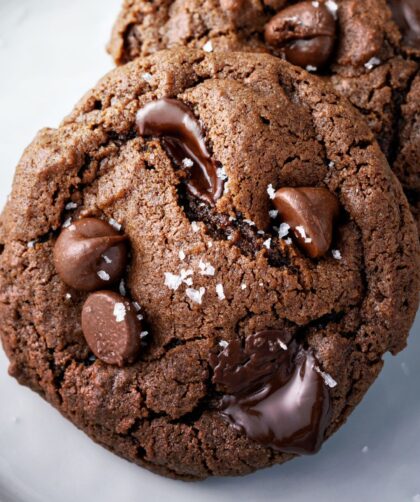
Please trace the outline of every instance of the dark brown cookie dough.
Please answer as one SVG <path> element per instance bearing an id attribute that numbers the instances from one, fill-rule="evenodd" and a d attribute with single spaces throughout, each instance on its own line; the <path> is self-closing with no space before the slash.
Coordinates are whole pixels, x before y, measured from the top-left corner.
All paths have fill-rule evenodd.
<path id="1" fill-rule="evenodd" d="M 413 221 L 401 189 L 367 126 L 353 108 L 310 74 L 269 55 L 206 53 L 187 49 L 160 53 L 114 70 L 87 94 L 58 129 L 43 129 L 24 153 L 17 170 L 12 194 L 0 219 L 0 292 L 1 338 L 10 362 L 10 374 L 40 394 L 97 442 L 128 459 L 161 474 L 184 479 L 200 479 L 210 475 L 240 475 L 290 459 L 293 455 L 265 445 L 259 433 L 255 442 L 241 429 L 233 427 L 219 411 L 220 400 L 227 389 L 214 373 L 213 359 L 235 344 L 251 346 L 257 333 L 276 330 L 282 334 L 281 344 L 292 343 L 316 360 L 323 379 L 321 405 L 331 399 L 325 437 L 329 437 L 347 418 L 381 370 L 383 353 L 402 350 L 418 304 L 419 278 L 419 249 Z M 82 332 L 82 309 L 85 304 L 89 317 L 98 303 L 85 303 L 92 293 L 70 288 L 55 271 L 53 250 L 59 234 L 86 216 L 106 220 L 130 243 L 129 265 L 113 297 L 100 307 L 117 315 L 110 325 L 124 320 L 124 343 L 107 363 L 93 356 Z M 164 98 L 175 99 L 187 106 L 203 132 L 207 150 L 224 181 L 223 194 L 212 204 L 188 190 L 188 171 L 178 166 L 161 137 L 139 135 L 139 111 L 152 101 Z M 309 258 L 307 236 L 299 243 L 276 214 L 275 202 L 281 210 L 286 201 L 291 225 L 294 206 L 313 207 L 326 241 L 320 258 Z M 335 196 L 328 203 L 330 219 L 321 214 L 313 192 L 302 192 L 293 204 L 283 194 L 276 203 L 275 191 L 282 187 L 319 187 Z M 142 345 L 132 350 L 133 323 L 123 315 L 134 307 L 141 313 Z M 92 318 L 88 317 L 85 336 L 101 358 Z M 320 380 L 310 379 L 307 387 L 320 386 Z M 100 328 L 108 336 L 108 325 L 102 322 Z M 335 198 L 339 201 L 340 213 L 337 217 Z"/>
<path id="2" fill-rule="evenodd" d="M 412 85 L 417 73 L 420 54 L 420 14 L 417 0 L 341 0 L 313 2 L 309 1 L 267 0 L 126 0 L 114 29 L 109 49 L 116 62 L 120 64 L 165 48 L 181 45 L 208 50 L 268 51 L 311 70 L 329 80 L 338 91 L 349 99 L 365 117 L 414 206 L 419 203 L 420 191 L 420 145 L 418 128 L 419 116 L 419 99 L 414 97 L 415 90 Z"/>

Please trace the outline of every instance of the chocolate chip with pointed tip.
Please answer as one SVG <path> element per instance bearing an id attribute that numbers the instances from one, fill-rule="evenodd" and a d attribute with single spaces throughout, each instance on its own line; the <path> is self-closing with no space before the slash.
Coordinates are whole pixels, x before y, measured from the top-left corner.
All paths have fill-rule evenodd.
<path id="1" fill-rule="evenodd" d="M 279 213 L 281 220 L 289 225 L 298 244 L 311 258 L 319 258 L 326 254 L 330 248 L 332 241 L 334 223 L 339 216 L 340 206 L 337 197 L 331 193 L 328 189 L 323 188 L 302 187 L 304 188 L 282 188 L 277 191 L 273 202 Z"/>
<path id="2" fill-rule="evenodd" d="M 266 43 L 281 52 L 289 62 L 304 68 L 311 66 L 317 68 L 324 66 L 331 56 L 334 46 L 336 30 L 336 22 L 332 13 L 322 2 L 304 1 L 287 7 L 279 12 L 266 24 L 264 34 Z"/>
<path id="3" fill-rule="evenodd" d="M 141 350 L 141 324 L 136 314 L 134 306 L 122 296 L 112 291 L 100 291 L 91 294 L 84 304 L 82 312 L 82 331 L 89 347 L 97 358 L 108 364 L 115 365 L 122 367 L 134 363 L 137 359 Z"/>
<path id="4" fill-rule="evenodd" d="M 55 244 L 53 256 L 56 270 L 61 279 L 69 286 L 75 289 L 85 291 L 92 291 L 106 287 L 118 281 L 124 273 L 127 262 L 127 237 L 118 233 L 109 223 L 96 218 L 85 218 L 75 222 L 68 227 L 63 229 Z"/>

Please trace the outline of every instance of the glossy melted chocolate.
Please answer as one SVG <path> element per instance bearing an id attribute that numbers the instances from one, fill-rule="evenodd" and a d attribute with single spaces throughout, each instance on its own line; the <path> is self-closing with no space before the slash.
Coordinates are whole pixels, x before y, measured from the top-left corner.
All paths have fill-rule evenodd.
<path id="1" fill-rule="evenodd" d="M 187 106 L 177 100 L 164 98 L 147 104 L 137 114 L 136 123 L 139 134 L 143 136 L 158 136 L 163 138 L 162 142 L 164 147 L 175 163 L 180 167 L 188 170 L 189 175 L 187 186 L 192 194 L 213 205 L 219 199 L 223 192 L 223 182 L 217 175 L 217 165 L 212 159 L 207 149 L 201 128 L 197 120 Z"/>
<path id="2" fill-rule="evenodd" d="M 217 357 L 217 364 L 214 369 L 213 382 L 226 393 L 221 403 L 221 413 L 237 428 L 245 432 L 247 436 L 263 445 L 283 452 L 299 454 L 309 454 L 316 453 L 322 445 L 327 427 L 330 421 L 331 405 L 329 391 L 322 377 L 315 369 L 316 361 L 313 353 L 300 348 L 296 342 L 287 340 L 280 331 L 266 331 L 247 337 L 244 348 L 239 341 L 232 341 Z"/>

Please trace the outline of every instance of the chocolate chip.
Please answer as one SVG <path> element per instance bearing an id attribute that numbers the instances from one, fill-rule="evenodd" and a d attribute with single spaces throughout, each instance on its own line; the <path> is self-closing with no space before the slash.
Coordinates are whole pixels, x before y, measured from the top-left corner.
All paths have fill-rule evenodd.
<path id="1" fill-rule="evenodd" d="M 326 64 L 333 51 L 336 31 L 336 23 L 333 15 L 325 5 L 321 2 L 304 1 L 290 6 L 282 10 L 265 25 L 265 39 L 267 44 L 273 47 L 275 53 L 277 48 L 289 62 L 302 67 L 312 66 L 318 68 Z"/>
<path id="2" fill-rule="evenodd" d="M 420 4 L 419 0 L 390 0 L 390 3 L 394 18 L 402 33 L 404 44 L 415 49 L 420 50 Z"/>
<path id="3" fill-rule="evenodd" d="M 187 187 L 192 194 L 213 205 L 221 196 L 223 192 L 223 180 L 218 177 L 216 164 L 212 159 L 207 149 L 201 128 L 197 120 L 188 107 L 177 100 L 164 98 L 147 104 L 137 114 L 136 123 L 139 134 L 143 136 L 160 136 L 164 147 L 177 166 L 188 173 Z"/>
<path id="4" fill-rule="evenodd" d="M 325 188 L 282 188 L 277 191 L 273 202 L 279 212 L 280 217 L 283 222 L 289 225 L 300 247 L 312 258 L 317 258 L 325 255 L 331 246 L 333 231 L 333 224 L 339 214 L 340 208 L 338 200 L 335 196 Z"/>
<path id="5" fill-rule="evenodd" d="M 83 306 L 82 315 L 82 330 L 88 345 L 97 358 L 108 364 L 116 365 L 121 367 L 135 362 L 139 355 L 141 348 L 141 324 L 136 315 L 134 307 L 123 296 L 111 291 L 99 291 L 90 295 Z"/>
<path id="6" fill-rule="evenodd" d="M 121 278 L 125 270 L 127 262 L 127 237 L 119 234 L 110 224 L 95 218 L 85 218 L 75 222 L 63 230 L 58 238 L 54 248 L 54 262 L 56 270 L 63 282 L 75 289 L 86 291 L 91 291 L 109 286 Z"/>
<path id="7" fill-rule="evenodd" d="M 293 340 L 276 330 L 271 330 L 248 336 L 243 347 L 241 340 L 230 341 L 221 353 L 217 355 L 214 370 L 213 383 L 226 394 L 220 404 L 220 412 L 237 428 L 245 432 L 247 436 L 263 445 L 280 451 L 301 454 L 315 453 L 321 447 L 331 416 L 331 403 L 329 391 L 322 377 L 316 369 L 316 362 L 313 353 L 303 349 Z"/>

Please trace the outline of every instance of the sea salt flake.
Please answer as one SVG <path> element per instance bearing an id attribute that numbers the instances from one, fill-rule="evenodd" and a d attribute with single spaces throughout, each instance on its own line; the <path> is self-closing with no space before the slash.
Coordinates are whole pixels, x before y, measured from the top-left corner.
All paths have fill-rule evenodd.
<path id="1" fill-rule="evenodd" d="M 142 74 L 142 76 L 143 80 L 149 83 L 151 82 L 153 77 L 152 76 L 150 73 L 146 72 Z"/>
<path id="2" fill-rule="evenodd" d="M 69 219 L 66 219 L 62 226 L 64 227 L 62 228 L 66 228 L 70 227 L 70 226 L 72 222 L 72 218 L 67 218 Z"/>
<path id="3" fill-rule="evenodd" d="M 116 303 L 114 307 L 113 314 L 115 318 L 117 323 L 123 322 L 125 320 L 126 314 L 126 308 L 124 304 L 122 303 Z"/>
<path id="4" fill-rule="evenodd" d="M 284 241 L 287 245 L 291 245 L 292 244 L 292 240 L 290 237 L 284 240 Z"/>
<path id="5" fill-rule="evenodd" d="M 66 204 L 65 209 L 68 210 L 76 209 L 78 206 L 78 204 L 73 202 L 70 202 Z"/>
<path id="6" fill-rule="evenodd" d="M 320 374 L 324 381 L 327 386 L 331 388 L 335 388 L 338 384 L 337 383 L 331 375 L 327 373 L 322 371 L 320 368 L 316 367 L 314 367 L 315 371 Z"/>
<path id="7" fill-rule="evenodd" d="M 164 283 L 169 289 L 176 290 L 179 288 L 183 281 L 180 275 L 176 275 L 172 273 L 168 272 L 165 272 L 165 279 Z"/>
<path id="8" fill-rule="evenodd" d="M 33 241 L 29 241 L 27 244 L 27 247 L 31 249 L 33 249 L 35 247 L 36 241 L 37 240 L 32 240 Z"/>
<path id="9" fill-rule="evenodd" d="M 121 280 L 119 286 L 119 291 L 122 296 L 126 296 L 127 293 L 125 285 L 125 281 L 123 280 Z"/>
<path id="10" fill-rule="evenodd" d="M 133 305 L 135 309 L 137 312 L 141 310 L 141 307 L 139 303 L 137 302 L 133 302 Z"/>
<path id="11" fill-rule="evenodd" d="M 247 287 L 248 286 L 244 283 L 242 283 L 240 287 L 241 287 L 242 290 L 245 290 Z"/>
<path id="12" fill-rule="evenodd" d="M 219 341 L 219 346 L 223 348 L 223 349 L 227 348 L 229 344 L 228 343 L 228 342 L 224 340 L 220 340 L 222 341 Z"/>
<path id="13" fill-rule="evenodd" d="M 205 293 L 205 288 L 201 286 L 199 290 L 191 288 L 187 288 L 186 291 L 186 295 L 194 302 L 198 304 L 202 304 L 202 299 Z"/>
<path id="14" fill-rule="evenodd" d="M 369 449 L 368 446 L 364 446 L 361 451 L 365 454 L 368 453 Z"/>
<path id="15" fill-rule="evenodd" d="M 219 282 L 216 286 L 216 293 L 219 299 L 219 300 L 223 300 L 227 297 L 225 297 L 224 288 L 222 284 L 220 283 Z"/>
<path id="16" fill-rule="evenodd" d="M 204 45 L 202 49 L 206 52 L 212 52 L 213 50 L 213 46 L 211 41 L 210 40 L 208 41 Z"/>
<path id="17" fill-rule="evenodd" d="M 333 168 L 335 167 L 335 163 L 334 161 L 330 161 L 328 165 L 329 168 Z"/>
<path id="18" fill-rule="evenodd" d="M 290 230 L 290 225 L 286 223 L 281 223 L 279 229 L 279 238 L 283 238 L 287 236 Z"/>
<path id="19" fill-rule="evenodd" d="M 102 257 L 107 264 L 111 264 L 112 262 L 112 260 L 108 257 L 106 255 L 102 255 Z"/>
<path id="20" fill-rule="evenodd" d="M 199 263 L 200 273 L 201 275 L 214 276 L 215 274 L 215 269 L 210 263 L 204 262 L 201 259 Z"/>
<path id="21" fill-rule="evenodd" d="M 288 349 L 288 346 L 282 341 L 283 340 L 277 339 L 277 342 L 280 347 L 285 351 L 289 350 Z"/>
<path id="22" fill-rule="evenodd" d="M 141 314 L 139 314 L 136 316 L 139 321 L 143 320 L 144 318 L 145 317 Z"/>
<path id="23" fill-rule="evenodd" d="M 190 158 L 184 158 L 182 161 L 183 167 L 185 168 L 189 168 L 193 167 L 194 163 Z"/>
<path id="24" fill-rule="evenodd" d="M 312 65 L 307 65 L 306 68 L 307 71 L 310 72 L 315 72 L 317 71 L 317 67 Z"/>
<path id="25" fill-rule="evenodd" d="M 296 230 L 301 236 L 304 240 L 305 243 L 311 243 L 312 241 L 312 239 L 306 235 L 306 232 L 303 226 L 298 226 L 297 225 Z"/>
<path id="26" fill-rule="evenodd" d="M 216 169 L 216 174 L 218 178 L 222 180 L 226 180 L 228 177 L 226 173 L 224 168 L 222 167 Z"/>
<path id="27" fill-rule="evenodd" d="M 198 224 L 196 224 L 198 223 L 194 221 L 190 223 L 192 224 L 191 225 L 192 231 L 196 233 L 199 232 L 200 228 Z"/>
<path id="28" fill-rule="evenodd" d="M 335 249 L 332 250 L 332 255 L 334 259 L 339 260 L 343 259 L 342 258 L 341 252 L 339 250 Z"/>
<path id="29" fill-rule="evenodd" d="M 278 210 L 270 210 L 269 213 L 269 215 L 271 219 L 275 219 L 278 215 Z"/>
<path id="30" fill-rule="evenodd" d="M 316 8 L 318 8 L 320 6 L 319 1 L 312 1 L 312 5 Z"/>
<path id="31" fill-rule="evenodd" d="M 142 331 L 140 334 L 140 338 L 142 339 L 148 336 L 149 334 L 149 332 L 147 331 Z"/>
<path id="32" fill-rule="evenodd" d="M 192 286 L 193 284 L 193 280 L 190 276 L 189 278 L 185 279 L 183 282 L 188 286 Z"/>
<path id="33" fill-rule="evenodd" d="M 275 197 L 275 191 L 272 184 L 269 184 L 267 188 L 267 192 L 271 200 L 273 200 Z"/>
<path id="34" fill-rule="evenodd" d="M 331 0 L 327 0 L 325 3 L 325 5 L 335 18 L 337 18 L 338 5 L 335 1 Z"/>
<path id="35" fill-rule="evenodd" d="M 243 222 L 251 226 L 255 226 L 255 224 L 252 220 L 246 219 L 242 220 L 245 221 Z"/>
<path id="36" fill-rule="evenodd" d="M 262 230 L 258 230 L 257 233 L 259 235 L 263 235 L 266 233 Z"/>
<path id="37" fill-rule="evenodd" d="M 369 70 L 373 69 L 374 67 L 379 65 L 380 63 L 381 65 L 381 60 L 375 56 L 370 59 L 370 60 L 366 62 L 364 66 Z"/>
<path id="38" fill-rule="evenodd" d="M 120 231 L 122 227 L 122 225 L 118 223 L 115 219 L 111 218 L 108 221 L 109 223 L 115 230 Z"/>
<path id="39" fill-rule="evenodd" d="M 182 250 L 179 251 L 179 256 L 180 260 L 184 260 L 186 256 L 184 251 Z"/>
<path id="40" fill-rule="evenodd" d="M 263 246 L 267 248 L 268 249 L 270 249 L 271 245 L 271 238 L 268 238 L 265 242 L 264 240 Z"/>
<path id="41" fill-rule="evenodd" d="M 72 299 L 72 295 L 70 293 L 66 293 L 65 295 L 65 299 L 69 300 Z"/>
<path id="42" fill-rule="evenodd" d="M 106 271 L 102 270 L 101 270 L 97 272 L 98 277 L 102 280 L 104 281 L 108 281 L 110 280 L 110 276 Z"/>

